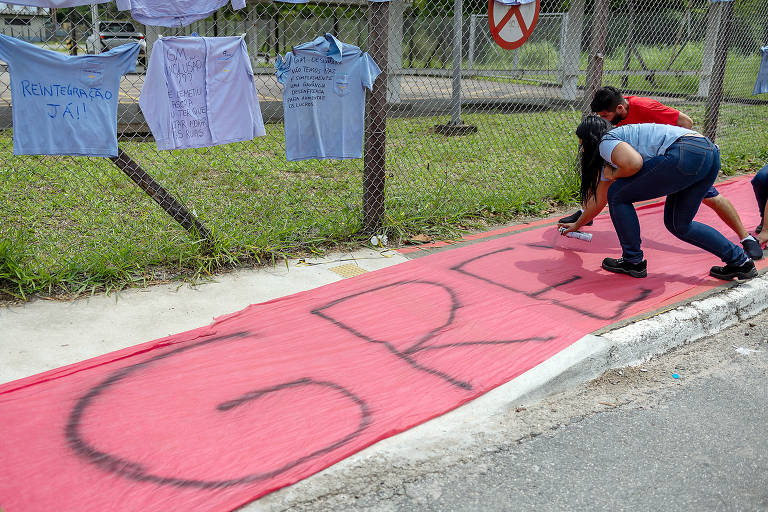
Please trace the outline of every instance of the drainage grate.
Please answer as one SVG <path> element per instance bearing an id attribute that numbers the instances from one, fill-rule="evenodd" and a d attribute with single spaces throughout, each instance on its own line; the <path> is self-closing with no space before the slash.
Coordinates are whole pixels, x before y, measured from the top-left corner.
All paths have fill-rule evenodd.
<path id="1" fill-rule="evenodd" d="M 330 268 L 328 269 L 336 273 L 345 278 L 353 277 L 359 275 L 369 272 L 355 264 L 346 264 Z"/>

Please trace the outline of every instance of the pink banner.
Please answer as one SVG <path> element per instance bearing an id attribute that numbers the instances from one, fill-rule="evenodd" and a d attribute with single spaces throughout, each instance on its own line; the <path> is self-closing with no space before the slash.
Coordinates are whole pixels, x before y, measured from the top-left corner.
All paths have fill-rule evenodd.
<path id="1" fill-rule="evenodd" d="M 203 327 L 0 386 L 0 506 L 5 512 L 54 511 L 106 511 L 229 510 L 312 474 L 369 445 L 446 412 L 523 373 L 594 330 L 721 284 L 707 276 L 709 267 L 720 263 L 710 254 L 678 241 L 664 229 L 660 203 L 639 208 L 649 275 L 645 280 L 611 274 L 599 268 L 603 256 L 619 257 L 618 242 L 607 214 L 596 219 L 592 243 L 560 237 L 551 223 L 438 254 L 248 308 Z M 719 187 L 741 210 L 746 225 L 753 226 L 760 220 L 748 180 L 741 179 Z M 704 207 L 699 216 L 725 233 L 726 228 Z"/>

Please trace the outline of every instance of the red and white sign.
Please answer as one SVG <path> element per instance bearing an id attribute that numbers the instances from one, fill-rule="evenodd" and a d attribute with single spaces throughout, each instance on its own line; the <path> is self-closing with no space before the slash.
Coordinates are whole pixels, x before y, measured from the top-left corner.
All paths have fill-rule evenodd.
<path id="1" fill-rule="evenodd" d="M 498 45 L 505 49 L 510 50 L 518 48 L 530 37 L 537 23 L 540 9 L 540 0 L 533 2 L 517 5 L 506 5 L 495 0 L 489 0 L 489 6 L 488 17 L 491 34 Z"/>

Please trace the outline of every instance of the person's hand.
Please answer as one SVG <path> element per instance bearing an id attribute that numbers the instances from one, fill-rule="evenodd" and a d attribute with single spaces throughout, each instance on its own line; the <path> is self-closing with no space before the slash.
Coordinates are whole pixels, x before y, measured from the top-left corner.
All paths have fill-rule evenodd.
<path id="1" fill-rule="evenodd" d="M 615 174 L 617 173 L 618 169 L 613 167 L 606 163 L 603 169 L 602 176 L 605 180 L 612 182 L 616 180 Z"/>
<path id="2" fill-rule="evenodd" d="M 755 237 L 762 248 L 768 241 L 768 233 L 764 227 L 762 231 Z"/>
<path id="3" fill-rule="evenodd" d="M 567 233 L 577 231 L 576 223 L 558 223 L 558 228 L 562 237 L 563 236 Z"/>

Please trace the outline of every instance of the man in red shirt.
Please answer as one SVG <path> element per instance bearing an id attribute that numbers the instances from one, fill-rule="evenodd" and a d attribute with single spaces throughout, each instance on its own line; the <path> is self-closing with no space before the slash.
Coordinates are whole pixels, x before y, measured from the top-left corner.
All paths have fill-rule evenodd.
<path id="1" fill-rule="evenodd" d="M 617 126 L 622 126 L 627 124 L 650 123 L 674 125 L 689 129 L 693 127 L 692 119 L 684 113 L 663 104 L 651 98 L 635 96 L 623 96 L 616 88 L 608 86 L 600 89 L 596 93 L 590 106 L 593 112 Z"/>
<path id="2" fill-rule="evenodd" d="M 650 123 L 674 125 L 685 128 L 692 129 L 693 123 L 689 116 L 673 108 L 667 106 L 651 98 L 634 96 L 623 96 L 615 87 L 607 86 L 597 90 L 591 103 L 591 110 L 599 116 L 617 126 L 640 123 Z M 716 190 L 713 185 L 704 197 L 703 203 L 714 210 L 717 214 L 738 236 L 747 255 L 754 260 L 762 259 L 763 253 L 758 241 L 747 232 L 733 204 Z M 579 217 L 581 210 L 560 220 L 561 223 L 572 223 Z"/>

